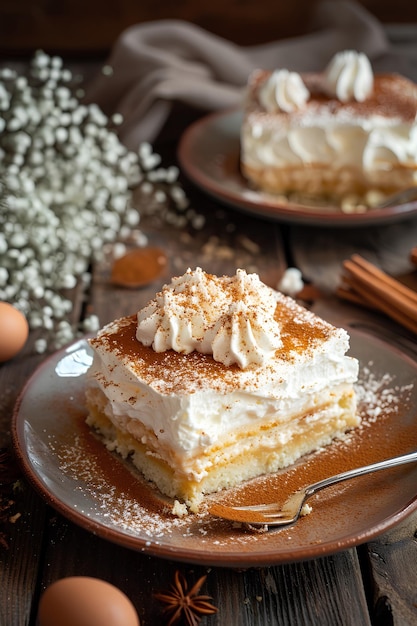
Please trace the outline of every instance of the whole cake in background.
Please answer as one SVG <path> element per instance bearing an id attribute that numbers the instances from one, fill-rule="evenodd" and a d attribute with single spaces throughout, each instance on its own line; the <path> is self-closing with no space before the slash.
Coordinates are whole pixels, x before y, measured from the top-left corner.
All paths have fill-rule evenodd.
<path id="1" fill-rule="evenodd" d="M 249 479 L 274 472 L 293 463 L 302 456 L 328 444 L 359 424 L 354 387 L 358 373 L 358 360 L 347 355 L 350 338 L 345 330 L 333 326 L 300 306 L 292 299 L 262 284 L 257 274 L 248 274 L 239 268 L 234 276 L 214 276 L 198 268 L 173 279 L 140 312 L 107 324 L 90 343 L 94 357 L 87 378 L 86 400 L 89 413 L 87 422 L 101 434 L 108 448 L 132 459 L 135 466 L 166 495 L 196 511 L 204 495 L 235 486 Z"/>
<path id="2" fill-rule="evenodd" d="M 323 72 L 300 74 L 283 69 L 272 71 L 257 70 L 249 77 L 243 123 L 241 127 L 241 172 L 256 189 L 277 194 L 297 194 L 338 198 L 351 194 L 362 196 L 369 192 L 390 194 L 417 184 L 417 85 L 399 74 L 374 74 L 369 60 L 364 54 L 351 50 L 337 53 Z"/>

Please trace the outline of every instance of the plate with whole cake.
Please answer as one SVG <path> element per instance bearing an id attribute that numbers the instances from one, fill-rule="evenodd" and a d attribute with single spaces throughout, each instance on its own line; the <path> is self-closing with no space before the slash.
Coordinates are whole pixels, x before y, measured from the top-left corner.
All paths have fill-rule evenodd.
<path id="1" fill-rule="evenodd" d="M 240 109 L 208 115 L 190 126 L 181 137 L 178 154 L 183 171 L 196 184 L 212 196 L 230 206 L 265 217 L 287 221 L 321 225 L 350 226 L 398 221 L 417 213 L 417 198 L 386 206 L 386 200 L 399 192 L 417 187 L 417 86 L 410 80 L 397 74 L 374 74 L 370 62 L 364 54 L 353 51 L 344 51 L 335 55 L 324 72 L 300 74 L 283 69 L 273 71 L 257 70 L 249 77 L 244 105 Z"/>
<path id="2" fill-rule="evenodd" d="M 173 279 L 140 311 L 105 325 L 95 337 L 82 339 L 51 356 L 30 378 L 17 403 L 12 424 L 15 446 L 27 476 L 48 502 L 71 520 L 110 541 L 165 558 L 216 565 L 241 567 L 272 564 L 321 556 L 362 543 L 391 527 L 417 507 L 417 467 L 398 468 L 340 485 L 311 499 L 311 510 L 295 526 L 262 533 L 217 518 L 209 512 L 212 505 L 281 501 L 302 486 L 342 471 L 417 449 L 416 407 L 417 403 L 417 363 L 391 345 L 356 330 L 337 327 L 262 283 L 258 276 L 239 269 L 234 276 L 213 276 L 197 268 Z"/>

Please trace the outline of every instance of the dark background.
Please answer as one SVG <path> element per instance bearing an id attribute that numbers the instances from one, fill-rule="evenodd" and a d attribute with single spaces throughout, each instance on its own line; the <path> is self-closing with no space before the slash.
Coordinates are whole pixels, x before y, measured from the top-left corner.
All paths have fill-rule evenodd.
<path id="1" fill-rule="evenodd" d="M 0 55 L 22 56 L 40 47 L 49 53 L 98 56 L 106 54 L 117 37 L 128 25 L 158 19 L 173 18 L 187 20 L 240 45 L 250 45 L 304 33 L 316 0 L 106 0 L 0 0 Z M 417 23 L 417 2 L 408 0 L 360 0 L 361 4 L 384 23 Z"/>

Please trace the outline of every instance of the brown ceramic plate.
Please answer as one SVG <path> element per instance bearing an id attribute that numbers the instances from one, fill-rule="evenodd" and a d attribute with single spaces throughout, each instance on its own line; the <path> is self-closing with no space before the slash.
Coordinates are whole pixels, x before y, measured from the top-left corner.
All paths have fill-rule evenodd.
<path id="1" fill-rule="evenodd" d="M 257 191 L 249 187 L 239 170 L 239 138 L 242 116 L 240 111 L 229 111 L 209 115 L 192 124 L 184 133 L 179 144 L 178 156 L 181 167 L 190 180 L 207 193 L 218 200 L 236 209 L 260 216 L 288 222 L 322 226 L 362 226 L 400 221 L 417 213 L 417 201 L 389 207 L 369 210 L 363 213 L 345 213 L 337 206 L 325 205 L 318 200 L 310 204 L 301 204 L 284 200 L 279 197 Z"/>
<path id="2" fill-rule="evenodd" d="M 108 451 L 85 424 L 84 379 L 91 357 L 87 340 L 82 340 L 48 358 L 32 376 L 18 400 L 13 419 L 13 434 L 15 446 L 26 475 L 47 502 L 72 521 L 104 538 L 129 548 L 169 559 L 217 566 L 240 567 L 268 565 L 319 557 L 363 543 L 392 527 L 417 507 L 417 465 L 406 466 L 363 477 L 326 490 L 311 500 L 313 511 L 293 526 L 259 535 L 210 516 L 207 511 L 181 518 L 172 516 L 165 502 L 134 471 L 130 465 Z M 363 379 L 359 386 L 363 424 L 344 441 L 338 442 L 318 454 L 313 454 L 295 467 L 269 478 L 252 481 L 245 488 L 227 492 L 216 499 L 243 500 L 255 489 L 260 499 L 271 495 L 271 487 L 282 495 L 304 482 L 310 482 L 326 475 L 409 451 L 417 448 L 417 387 L 412 384 L 417 378 L 417 363 L 403 352 L 371 335 L 352 330 L 352 351 L 360 360 Z"/>

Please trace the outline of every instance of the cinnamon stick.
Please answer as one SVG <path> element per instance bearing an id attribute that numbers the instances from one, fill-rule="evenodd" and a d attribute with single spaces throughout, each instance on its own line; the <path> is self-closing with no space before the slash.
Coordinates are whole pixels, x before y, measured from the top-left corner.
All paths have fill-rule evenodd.
<path id="1" fill-rule="evenodd" d="M 359 255 L 354 255 L 342 265 L 346 273 L 343 277 L 345 287 L 341 287 L 338 291 L 339 296 L 348 300 L 379 310 L 417 335 L 417 293 L 390 276 Z"/>

